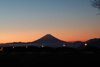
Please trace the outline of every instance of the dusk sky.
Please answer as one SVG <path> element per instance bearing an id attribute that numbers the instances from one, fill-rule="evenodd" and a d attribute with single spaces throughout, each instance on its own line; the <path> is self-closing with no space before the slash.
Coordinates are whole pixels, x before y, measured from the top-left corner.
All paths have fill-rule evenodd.
<path id="1" fill-rule="evenodd" d="M 99 10 L 91 6 L 91 0 L 0 0 L 0 43 L 15 42 L 30 42 L 38 39 L 43 36 L 47 34 L 51 34 L 56 37 L 62 40 L 67 41 L 85 41 L 94 38 L 100 38 L 100 15 L 96 15 L 99 13 Z"/>

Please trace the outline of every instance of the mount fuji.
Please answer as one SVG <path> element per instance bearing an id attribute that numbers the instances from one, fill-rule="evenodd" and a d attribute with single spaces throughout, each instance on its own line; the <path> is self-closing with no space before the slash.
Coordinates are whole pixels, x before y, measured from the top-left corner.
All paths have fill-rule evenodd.
<path id="1" fill-rule="evenodd" d="M 48 34 L 39 39 L 35 41 L 30 43 L 31 44 L 33 45 L 31 46 L 35 46 L 42 47 L 40 46 L 49 47 L 62 47 L 65 43 L 65 45 L 69 44 L 69 43 L 61 40 L 55 37 L 50 34 Z"/>

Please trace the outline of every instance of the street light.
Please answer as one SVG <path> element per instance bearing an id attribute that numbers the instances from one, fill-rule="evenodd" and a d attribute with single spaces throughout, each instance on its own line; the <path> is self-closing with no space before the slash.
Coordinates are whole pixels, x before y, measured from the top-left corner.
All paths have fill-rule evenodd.
<path id="1" fill-rule="evenodd" d="M 63 44 L 63 48 L 64 47 L 67 45 Z"/>
<path id="2" fill-rule="evenodd" d="M 15 48 L 14 46 L 13 49 Z"/>
<path id="3" fill-rule="evenodd" d="M 44 47 L 44 45 L 41 46 Z"/>
<path id="4" fill-rule="evenodd" d="M 85 46 L 87 46 L 87 43 L 85 43 Z"/>

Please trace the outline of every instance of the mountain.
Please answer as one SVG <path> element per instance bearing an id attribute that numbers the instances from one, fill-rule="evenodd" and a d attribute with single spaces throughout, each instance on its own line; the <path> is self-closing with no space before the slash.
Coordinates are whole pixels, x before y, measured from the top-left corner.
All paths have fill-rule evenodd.
<path id="1" fill-rule="evenodd" d="M 28 43 L 20 42 L 12 42 L 14 43 L 9 43 L 1 44 L 0 46 L 7 47 L 20 47 L 28 45 L 26 44 Z"/>
<path id="2" fill-rule="evenodd" d="M 74 47 L 77 48 L 81 46 L 84 46 L 84 42 L 78 41 L 77 41 L 73 43 Z"/>
<path id="3" fill-rule="evenodd" d="M 68 42 L 63 41 L 55 37 L 50 34 L 48 34 L 39 39 L 31 43 L 31 44 L 35 44 L 32 46 L 40 46 L 53 47 L 61 47 L 65 44 L 68 44 Z"/>
<path id="4" fill-rule="evenodd" d="M 70 47 L 74 46 L 69 44 L 71 43 L 63 41 L 55 37 L 50 34 L 48 34 L 35 41 L 31 42 L 24 43 L 22 42 L 15 42 L 11 43 L 1 44 L 0 46 L 7 47 L 14 47 L 12 46 L 17 47 L 26 46 L 30 46 L 43 47 L 63 47 L 63 44 L 65 48 L 65 46 Z"/>
<path id="5" fill-rule="evenodd" d="M 50 34 L 48 34 L 39 39 L 33 42 L 36 43 L 64 43 L 64 41 L 62 41 L 55 37 Z"/>
<path id="6" fill-rule="evenodd" d="M 96 39 L 91 39 L 87 41 L 88 46 L 97 47 L 99 47 L 100 49 L 100 38 L 94 38 Z"/>
<path id="7" fill-rule="evenodd" d="M 86 42 L 86 43 L 90 44 L 89 43 L 95 42 L 99 40 L 100 40 L 100 38 L 93 38 L 95 39 L 91 39 Z"/>
<path id="8" fill-rule="evenodd" d="M 87 43 L 87 47 L 95 47 L 100 48 L 100 38 L 93 38 L 95 39 L 91 39 L 85 42 L 84 44 Z M 85 45 L 82 45 L 78 48 L 83 48 L 81 49 L 85 48 Z"/>

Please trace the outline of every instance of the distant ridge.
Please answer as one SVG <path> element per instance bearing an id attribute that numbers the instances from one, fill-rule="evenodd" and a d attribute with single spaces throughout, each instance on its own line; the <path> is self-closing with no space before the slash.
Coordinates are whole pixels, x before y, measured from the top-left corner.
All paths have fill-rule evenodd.
<path id="1" fill-rule="evenodd" d="M 88 46 L 96 47 L 100 48 L 100 38 L 93 38 L 95 39 L 91 39 L 87 41 Z"/>
<path id="2" fill-rule="evenodd" d="M 100 38 L 97 38 L 91 39 L 85 42 L 77 41 L 72 43 L 70 42 L 66 42 L 59 39 L 50 34 L 48 34 L 35 41 L 31 42 L 23 43 L 25 42 L 16 42 L 10 43 L 0 44 L 0 46 L 5 47 L 20 47 L 25 46 L 23 47 L 27 46 L 31 46 L 42 47 L 42 46 L 47 47 L 63 47 L 64 44 L 66 46 L 64 47 L 76 48 L 80 48 L 78 49 L 83 48 L 86 46 L 83 44 L 87 43 L 87 46 L 97 47 L 100 48 Z"/>
<path id="3" fill-rule="evenodd" d="M 95 47 L 100 48 L 100 38 L 93 38 L 95 39 L 91 39 L 87 41 L 86 42 L 88 47 Z M 81 49 L 85 48 L 85 45 L 82 45 L 78 48 L 83 48 Z M 84 44 L 85 44 L 85 43 L 84 42 Z"/>
<path id="4" fill-rule="evenodd" d="M 93 38 L 95 39 L 91 39 L 87 41 L 88 44 L 94 42 L 98 41 L 99 39 L 100 41 L 100 38 Z"/>

